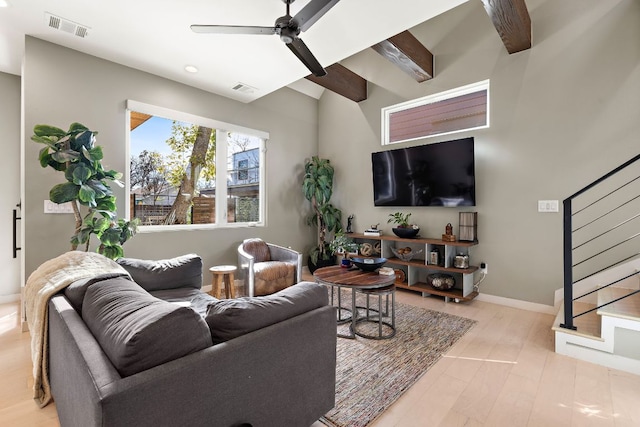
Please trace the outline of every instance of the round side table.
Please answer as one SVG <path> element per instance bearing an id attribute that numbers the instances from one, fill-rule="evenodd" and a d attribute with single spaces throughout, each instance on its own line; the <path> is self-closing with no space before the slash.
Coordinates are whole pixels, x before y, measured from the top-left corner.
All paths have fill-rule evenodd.
<path id="1" fill-rule="evenodd" d="M 221 298 L 221 285 L 224 280 L 225 294 L 226 298 L 235 298 L 234 274 L 237 269 L 237 266 L 227 265 L 210 267 L 209 270 L 212 274 L 212 288 L 211 295 L 219 299 Z"/>

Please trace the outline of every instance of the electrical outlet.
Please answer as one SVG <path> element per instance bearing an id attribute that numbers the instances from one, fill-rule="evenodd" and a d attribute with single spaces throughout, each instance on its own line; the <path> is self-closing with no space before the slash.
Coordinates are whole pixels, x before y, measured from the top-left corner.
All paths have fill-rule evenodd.
<path id="1" fill-rule="evenodd" d="M 480 270 L 484 275 L 488 274 L 488 264 L 484 262 L 483 261 L 480 265 Z"/>

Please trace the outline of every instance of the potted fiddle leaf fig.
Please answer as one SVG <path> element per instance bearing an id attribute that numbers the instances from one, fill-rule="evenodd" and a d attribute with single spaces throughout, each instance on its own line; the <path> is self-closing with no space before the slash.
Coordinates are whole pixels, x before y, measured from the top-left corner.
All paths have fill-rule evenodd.
<path id="1" fill-rule="evenodd" d="M 34 134 L 31 138 L 34 142 L 45 144 L 39 153 L 39 161 L 43 168 L 49 167 L 64 173 L 66 182 L 55 185 L 50 191 L 49 197 L 52 202 L 59 204 L 70 202 L 73 210 L 75 222 L 75 231 L 71 239 L 71 249 L 76 250 L 79 245 L 84 245 L 84 250 L 89 251 L 91 236 L 95 234 L 99 241 L 97 252 L 111 259 L 116 259 L 124 255 L 122 245 L 136 233 L 139 219 L 128 221 L 117 217 L 116 199 L 108 183 L 110 181 L 123 185 L 120 181 L 121 173 L 112 170 L 104 171 L 102 164 L 103 154 L 102 147 L 95 144 L 97 132 L 91 130 L 79 123 L 72 123 L 67 131 L 49 125 L 39 124 L 34 127 Z"/>
<path id="2" fill-rule="evenodd" d="M 313 211 L 306 223 L 317 227 L 317 243 L 311 250 L 309 254 L 309 267 L 312 272 L 321 265 L 328 265 L 335 264 L 335 256 L 332 252 L 327 241 L 327 233 L 341 231 L 341 210 L 330 204 L 333 188 L 334 169 L 328 159 L 322 159 L 317 156 L 313 157 L 305 162 L 305 171 L 302 186 L 304 196 L 311 204 Z"/>

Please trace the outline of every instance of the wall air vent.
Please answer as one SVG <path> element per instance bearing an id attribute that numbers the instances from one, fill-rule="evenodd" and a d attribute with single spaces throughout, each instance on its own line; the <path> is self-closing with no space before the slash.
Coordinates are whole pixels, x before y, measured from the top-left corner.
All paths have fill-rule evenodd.
<path id="1" fill-rule="evenodd" d="M 65 32 L 79 37 L 84 38 L 88 36 L 89 27 L 71 21 L 49 13 L 45 12 L 45 24 L 51 28 Z"/>
<path id="2" fill-rule="evenodd" d="M 234 90 L 244 93 L 254 93 L 257 89 L 249 85 L 240 82 L 231 88 Z"/>

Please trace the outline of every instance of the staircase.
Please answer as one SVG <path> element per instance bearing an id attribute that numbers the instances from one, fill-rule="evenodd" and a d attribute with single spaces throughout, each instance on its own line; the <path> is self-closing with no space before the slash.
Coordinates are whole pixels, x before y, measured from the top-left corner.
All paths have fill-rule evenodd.
<path id="1" fill-rule="evenodd" d="M 588 185 L 563 201 L 564 241 L 564 301 L 553 325 L 556 352 L 579 359 L 640 375 L 640 231 L 640 154 Z"/>
<path id="2" fill-rule="evenodd" d="M 581 301 L 573 301 L 573 313 L 587 313 L 574 318 L 575 330 L 561 327 L 564 322 L 564 308 L 559 310 L 552 328 L 555 332 L 555 351 L 574 358 L 640 375 L 640 292 L 624 298 L 640 288 L 640 275 L 636 274 L 640 269 L 640 262 L 632 261 L 591 278 L 584 283 L 575 284 L 574 291 L 578 290 L 581 295 L 596 290 Z M 634 275 L 614 285 L 602 289 L 602 283 L 611 283 L 611 277 L 625 277 L 630 274 Z M 622 298 L 614 303 L 610 302 Z"/>

